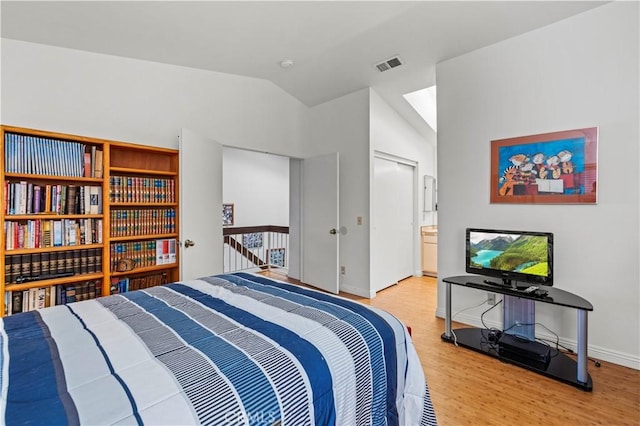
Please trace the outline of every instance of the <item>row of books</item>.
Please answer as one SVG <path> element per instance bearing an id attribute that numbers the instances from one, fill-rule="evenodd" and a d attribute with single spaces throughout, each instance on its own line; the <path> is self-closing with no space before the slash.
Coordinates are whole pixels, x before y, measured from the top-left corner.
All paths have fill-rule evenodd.
<path id="1" fill-rule="evenodd" d="M 160 178 L 150 178 L 127 176 L 110 176 L 110 202 L 150 203 L 171 203 L 176 202 L 175 189 L 175 183 L 174 179 Z"/>
<path id="2" fill-rule="evenodd" d="M 48 279 L 57 276 L 97 273 L 102 271 L 102 248 L 85 249 L 10 255 L 5 255 L 5 284 L 10 283 L 18 283 Z"/>
<path id="3" fill-rule="evenodd" d="M 102 286 L 102 280 L 91 280 L 87 281 L 70 284 L 36 288 L 33 288 L 21 291 L 9 291 L 5 292 L 5 316 L 52 306 L 61 305 L 78 301 L 93 299 L 101 296 Z"/>
<path id="4" fill-rule="evenodd" d="M 126 259 L 133 261 L 134 268 L 146 267 L 167 264 L 174 264 L 177 260 L 176 248 L 177 244 L 175 239 L 159 239 L 157 240 L 150 240 L 140 241 L 111 243 L 110 248 L 110 258 L 111 262 L 110 267 L 110 271 L 117 271 L 119 262 Z"/>
<path id="5" fill-rule="evenodd" d="M 35 136 L 31 136 L 14 133 L 5 133 L 5 172 L 10 173 L 79 177 L 94 177 L 101 178 L 103 174 L 103 152 L 95 146 L 90 146 L 77 142 Z"/>
<path id="6" fill-rule="evenodd" d="M 176 232 L 176 211 L 172 208 L 152 208 L 150 209 L 119 209 L 111 211 L 110 232 L 111 237 L 130 236 L 147 235 L 168 234 Z"/>
<path id="7" fill-rule="evenodd" d="M 166 272 L 154 274 L 144 276 L 131 278 L 127 277 L 115 277 L 111 279 L 111 283 L 110 290 L 111 294 L 125 293 L 130 291 L 148 288 L 169 283 L 168 282 L 168 276 Z"/>
<path id="8" fill-rule="evenodd" d="M 5 181 L 4 196 L 4 214 L 9 215 L 18 215 L 48 213 L 53 214 L 102 214 L 102 186 L 66 185 L 40 185 L 24 181 Z"/>
<path id="9" fill-rule="evenodd" d="M 10 251 L 16 249 L 25 249 L 98 244 L 102 243 L 103 233 L 103 220 L 95 218 L 85 219 L 64 219 L 56 220 L 38 219 L 18 221 L 4 221 L 5 243 L 5 250 Z"/>

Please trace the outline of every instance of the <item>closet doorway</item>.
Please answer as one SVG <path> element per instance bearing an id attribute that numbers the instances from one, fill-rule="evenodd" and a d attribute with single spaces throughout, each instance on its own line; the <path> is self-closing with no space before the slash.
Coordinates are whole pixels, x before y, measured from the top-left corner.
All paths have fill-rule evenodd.
<path id="1" fill-rule="evenodd" d="M 382 153 L 374 152 L 372 204 L 371 251 L 371 290 L 376 292 L 392 285 L 414 273 L 414 264 L 416 239 L 417 231 L 415 226 L 416 220 L 416 176 L 417 164 L 413 161 Z"/>

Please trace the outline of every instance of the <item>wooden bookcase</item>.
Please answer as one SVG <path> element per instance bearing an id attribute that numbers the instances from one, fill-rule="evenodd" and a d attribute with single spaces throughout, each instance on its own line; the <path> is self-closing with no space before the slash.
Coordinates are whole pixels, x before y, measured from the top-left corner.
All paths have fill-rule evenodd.
<path id="1" fill-rule="evenodd" d="M 82 300 L 179 280 L 179 259 L 178 240 L 179 218 L 178 151 L 74 135 L 1 125 L 0 164 L 3 207 L 1 213 L 3 231 L 0 237 L 0 314 L 5 315 L 22 310 L 21 304 L 28 300 L 30 309 L 59 303 L 63 300 Z"/>

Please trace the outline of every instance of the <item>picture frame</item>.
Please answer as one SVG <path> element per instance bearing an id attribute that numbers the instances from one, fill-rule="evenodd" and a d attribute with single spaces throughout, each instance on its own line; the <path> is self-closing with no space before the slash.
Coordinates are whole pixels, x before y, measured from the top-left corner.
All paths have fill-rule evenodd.
<path id="1" fill-rule="evenodd" d="M 274 248 L 272 249 L 267 249 L 267 257 L 268 261 L 271 266 L 285 267 L 285 248 Z"/>
<path id="2" fill-rule="evenodd" d="M 258 232 L 256 233 L 251 233 L 243 234 L 243 241 L 242 245 L 248 249 L 259 248 L 263 247 L 263 243 L 264 237 L 263 239 L 264 232 Z"/>
<path id="3" fill-rule="evenodd" d="M 234 204 L 232 203 L 227 203 L 222 205 L 222 218 L 223 226 L 232 226 L 234 223 Z"/>
<path id="4" fill-rule="evenodd" d="M 586 128 L 495 140 L 491 140 L 490 203 L 539 204 L 597 204 L 597 159 L 598 127 Z"/>

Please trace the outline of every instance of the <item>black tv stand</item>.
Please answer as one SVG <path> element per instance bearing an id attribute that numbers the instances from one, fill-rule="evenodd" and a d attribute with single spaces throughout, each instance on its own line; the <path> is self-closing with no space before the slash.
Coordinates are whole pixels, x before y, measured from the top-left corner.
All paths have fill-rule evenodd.
<path id="1" fill-rule="evenodd" d="M 592 379 L 588 372 L 587 341 L 587 311 L 594 311 L 591 303 L 578 296 L 554 287 L 545 287 L 547 294 L 542 297 L 519 290 L 511 285 L 507 286 L 491 283 L 487 284 L 483 276 L 463 276 L 449 277 L 442 279 L 446 286 L 445 331 L 441 336 L 444 341 L 456 344 L 499 359 L 571 385 L 585 391 L 592 391 Z M 474 327 L 452 330 L 451 285 L 457 285 L 502 294 L 511 301 L 523 301 L 530 304 L 531 308 L 535 309 L 535 302 L 546 303 L 577 309 L 577 361 L 551 347 L 547 355 L 538 345 L 520 345 L 510 339 L 510 345 L 500 346 L 500 337 L 488 330 Z"/>
<path id="2" fill-rule="evenodd" d="M 519 286 L 517 281 L 508 279 L 503 279 L 500 281 L 493 281 L 488 279 L 484 279 L 482 283 L 493 286 L 516 290 L 523 290 L 534 284 L 528 284 Z"/>
<path id="3" fill-rule="evenodd" d="M 512 285 L 512 281 L 510 280 L 504 279 L 500 282 L 498 281 L 494 281 L 487 279 L 483 279 L 483 283 L 494 286 L 499 287 L 514 288 Z"/>

